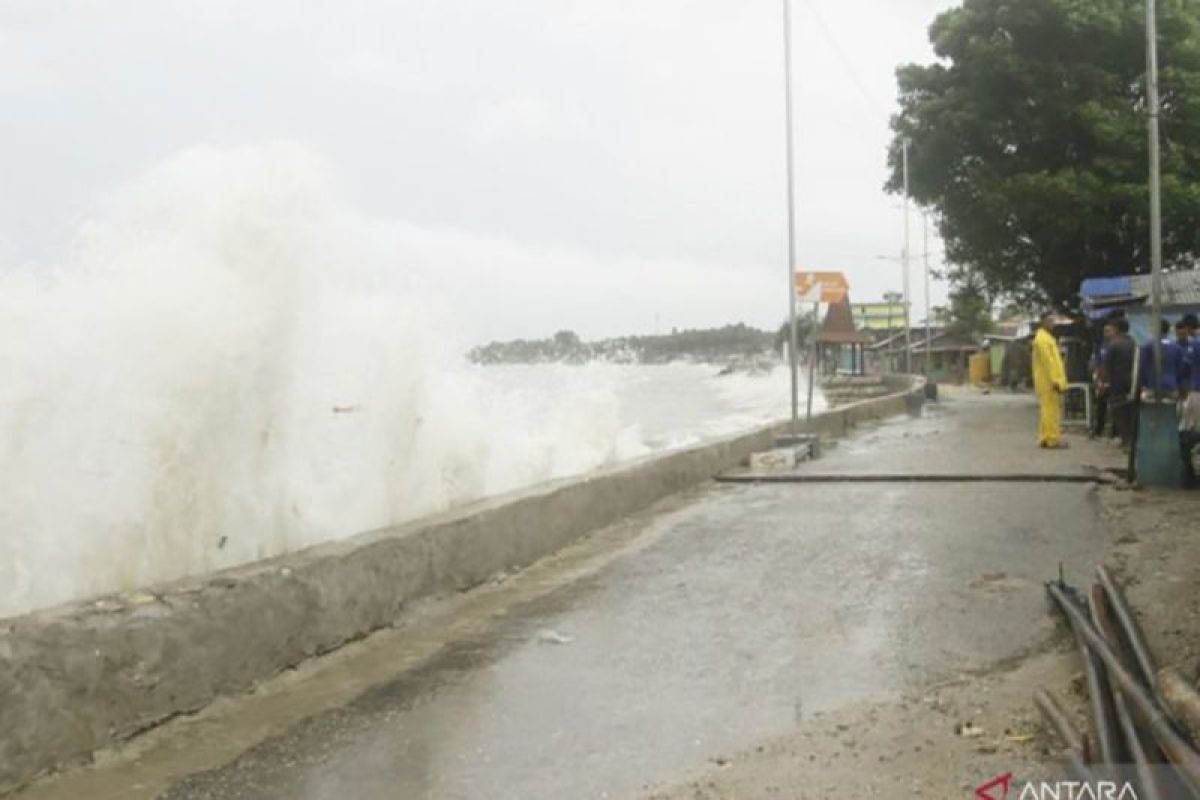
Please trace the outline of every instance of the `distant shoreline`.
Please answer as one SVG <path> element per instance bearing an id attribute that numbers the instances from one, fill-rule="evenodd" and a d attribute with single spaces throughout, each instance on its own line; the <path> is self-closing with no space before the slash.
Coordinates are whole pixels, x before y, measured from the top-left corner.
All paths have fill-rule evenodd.
<path id="1" fill-rule="evenodd" d="M 720 365 L 741 361 L 758 362 L 772 359 L 777 351 L 778 334 L 750 327 L 740 323 L 720 328 L 676 331 L 664 335 L 624 337 L 585 341 L 572 331 L 561 331 L 546 339 L 494 342 L 471 349 L 467 355 L 472 363 L 483 365 L 518 364 L 584 364 L 598 361 L 625 364 L 662 365 L 680 361 Z"/>

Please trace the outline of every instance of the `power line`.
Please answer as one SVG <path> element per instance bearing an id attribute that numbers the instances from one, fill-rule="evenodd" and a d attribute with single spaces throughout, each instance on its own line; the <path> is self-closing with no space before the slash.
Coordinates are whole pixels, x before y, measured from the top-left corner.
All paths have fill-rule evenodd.
<path id="1" fill-rule="evenodd" d="M 837 39 L 818 8 L 812 0 L 804 0 L 804 4 L 810 11 L 827 43 L 834 52 L 853 83 L 858 92 L 873 112 L 883 119 L 888 119 L 889 115 L 868 89 L 850 58 Z"/>

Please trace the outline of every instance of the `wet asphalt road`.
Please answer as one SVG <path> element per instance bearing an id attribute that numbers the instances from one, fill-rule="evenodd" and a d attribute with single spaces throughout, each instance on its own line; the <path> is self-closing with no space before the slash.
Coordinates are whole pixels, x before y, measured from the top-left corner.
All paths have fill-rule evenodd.
<path id="1" fill-rule="evenodd" d="M 1089 568 L 1105 540 L 1087 484 L 833 484 L 711 487 L 692 503 L 651 517 L 639 534 L 651 543 L 510 609 L 468 636 L 450 636 L 434 657 L 344 704 L 291 726 L 216 770 L 183 777 L 162 796 L 175 800 L 218 798 L 389 800 L 396 798 L 591 798 L 636 796 L 644 787 L 683 778 L 720 754 L 798 730 L 811 715 L 863 700 L 881 700 L 973 670 L 985 670 L 1045 645 L 1055 630 L 1039 585 L 1063 567 L 1076 576 Z M 1078 472 L 1081 455 L 1040 452 L 1032 446 L 1033 410 L 1027 398 L 987 398 L 949 402 L 921 419 L 889 423 L 846 442 L 809 469 L 837 471 L 978 469 L 1062 474 Z"/>

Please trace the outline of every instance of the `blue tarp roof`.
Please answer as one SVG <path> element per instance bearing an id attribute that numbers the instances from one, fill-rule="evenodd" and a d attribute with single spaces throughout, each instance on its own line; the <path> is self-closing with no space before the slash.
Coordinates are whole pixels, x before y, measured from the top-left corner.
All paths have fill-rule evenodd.
<path id="1" fill-rule="evenodd" d="M 1080 288 L 1080 296 L 1085 299 L 1103 297 L 1112 297 L 1132 294 L 1132 276 L 1115 277 L 1090 278 L 1083 281 Z"/>

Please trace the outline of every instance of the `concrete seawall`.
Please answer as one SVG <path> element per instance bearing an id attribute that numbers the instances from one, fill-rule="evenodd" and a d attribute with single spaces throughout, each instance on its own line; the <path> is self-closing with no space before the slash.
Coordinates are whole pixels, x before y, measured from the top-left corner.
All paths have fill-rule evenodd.
<path id="1" fill-rule="evenodd" d="M 246 566 L 154 587 L 132 596 L 107 597 L 0 621 L 0 794 L 54 768 L 88 759 L 92 753 L 177 716 L 201 709 L 219 697 L 238 693 L 292 666 L 391 624 L 408 604 L 423 597 L 470 588 L 503 571 L 522 568 L 587 534 L 746 461 L 752 452 L 768 448 L 787 425 L 777 425 L 461 507 L 450 512 Z M 918 410 L 924 393 L 918 382 L 900 376 L 887 379 L 894 394 L 830 410 L 801 425 L 804 431 L 840 436 L 861 422 Z"/>

